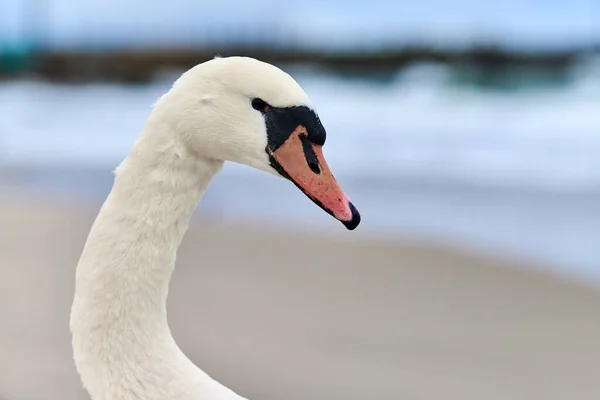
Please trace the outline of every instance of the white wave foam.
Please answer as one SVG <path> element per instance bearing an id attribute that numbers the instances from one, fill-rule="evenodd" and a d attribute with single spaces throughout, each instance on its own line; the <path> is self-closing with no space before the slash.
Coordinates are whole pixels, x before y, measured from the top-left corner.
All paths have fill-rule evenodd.
<path id="1" fill-rule="evenodd" d="M 418 67 L 401 74 L 389 85 L 359 82 L 304 72 L 295 74 L 312 98 L 328 131 L 325 153 L 338 174 L 399 176 L 443 180 L 451 179 L 478 184 L 534 185 L 559 189 L 600 187 L 600 76 L 597 62 L 588 64 L 577 71 L 573 83 L 563 88 L 497 93 L 454 87 L 447 82 L 447 70 L 435 67 Z M 169 86 L 170 82 L 163 81 L 144 86 L 126 86 L 99 84 L 81 86 L 26 82 L 1 83 L 0 91 L 0 163 L 50 164 L 67 163 L 114 165 L 125 156 L 147 117 L 152 104 Z M 238 173 L 241 168 L 234 166 L 230 170 Z"/>

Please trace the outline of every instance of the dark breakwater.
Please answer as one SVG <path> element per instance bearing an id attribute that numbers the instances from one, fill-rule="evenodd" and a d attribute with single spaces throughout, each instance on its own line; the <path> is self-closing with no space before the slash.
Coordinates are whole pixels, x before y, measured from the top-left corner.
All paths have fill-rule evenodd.
<path id="1" fill-rule="evenodd" d="M 102 81 L 131 82 L 146 82 L 164 71 L 181 71 L 217 56 L 241 55 L 253 57 L 278 65 L 289 64 L 313 66 L 332 73 L 350 76 L 355 75 L 363 77 L 373 75 L 380 77 L 394 74 L 400 69 L 419 63 L 439 63 L 473 70 L 483 77 L 501 74 L 505 71 L 532 70 L 542 74 L 560 74 L 578 61 L 582 56 L 592 54 L 596 49 L 574 49 L 550 51 L 519 51 L 490 46 L 476 46 L 466 49 L 445 49 L 412 46 L 395 49 L 376 50 L 334 51 L 302 50 L 291 47 L 286 49 L 255 46 L 228 47 L 224 48 L 203 47 L 186 49 L 149 49 L 113 50 L 108 51 L 98 50 L 41 51 L 37 50 L 6 53 L 0 53 L 0 77 L 6 79 L 28 76 L 33 76 L 52 81 L 63 82 Z"/>

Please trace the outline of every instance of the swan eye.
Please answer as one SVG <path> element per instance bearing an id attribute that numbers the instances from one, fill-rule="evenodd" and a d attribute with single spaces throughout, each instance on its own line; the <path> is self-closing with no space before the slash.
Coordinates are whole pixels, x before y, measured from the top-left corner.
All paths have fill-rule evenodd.
<path id="1" fill-rule="evenodd" d="M 263 112 L 269 111 L 268 110 L 269 106 L 268 105 L 266 102 L 261 99 L 257 98 L 256 98 L 252 100 L 252 107 L 256 110 Z"/>

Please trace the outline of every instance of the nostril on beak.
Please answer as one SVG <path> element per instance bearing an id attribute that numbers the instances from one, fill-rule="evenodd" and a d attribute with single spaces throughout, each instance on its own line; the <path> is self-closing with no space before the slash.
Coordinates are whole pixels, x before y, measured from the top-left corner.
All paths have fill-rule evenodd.
<path id="1" fill-rule="evenodd" d="M 316 174 L 320 174 L 320 169 L 318 160 L 313 148 L 306 135 L 302 135 L 300 136 L 302 143 L 303 150 L 308 165 L 311 170 Z"/>
<path id="2" fill-rule="evenodd" d="M 315 160 L 309 160 L 308 163 L 309 168 L 315 173 L 318 174 L 320 174 L 320 169 L 317 161 Z"/>

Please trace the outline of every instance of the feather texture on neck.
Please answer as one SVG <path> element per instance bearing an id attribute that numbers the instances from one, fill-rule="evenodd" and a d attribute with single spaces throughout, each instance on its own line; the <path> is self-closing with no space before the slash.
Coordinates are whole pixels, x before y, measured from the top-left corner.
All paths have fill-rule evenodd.
<path id="1" fill-rule="evenodd" d="M 200 157 L 189 153 L 170 136 L 171 141 L 163 141 L 163 132 L 154 132 L 147 126 L 129 155 L 117 169 L 113 188 L 93 225 L 77 268 L 76 293 L 72 309 L 71 324 L 75 361 L 84 385 L 94 400 L 139 399 L 200 399 L 242 399 L 197 368 L 180 350 L 172 337 L 167 323 L 166 304 L 169 283 L 175 262 L 176 253 L 193 213 L 212 177 L 221 169 L 223 162 Z"/>

